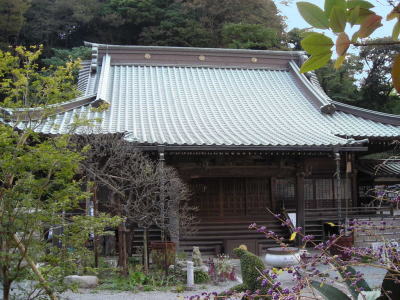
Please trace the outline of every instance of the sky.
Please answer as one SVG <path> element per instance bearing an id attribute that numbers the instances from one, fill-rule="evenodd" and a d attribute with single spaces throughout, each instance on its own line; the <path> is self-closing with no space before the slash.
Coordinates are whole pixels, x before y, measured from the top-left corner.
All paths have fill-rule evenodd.
<path id="1" fill-rule="evenodd" d="M 300 28 L 308 28 L 311 26 L 303 20 L 298 11 L 296 6 L 296 2 L 306 1 L 314 4 L 323 8 L 324 4 L 324 0 L 294 0 L 287 6 L 281 4 L 279 0 L 274 1 L 278 7 L 280 11 L 282 16 L 286 17 L 287 31 L 295 27 Z M 385 20 L 386 16 L 393 8 L 389 5 L 386 0 L 370 0 L 369 2 L 376 6 L 371 10 L 375 11 L 379 15 L 384 17 L 383 26 L 377 29 L 370 37 L 376 37 L 391 36 L 391 32 L 395 22 L 395 20 L 388 22 Z M 346 29 L 346 33 L 347 32 L 353 33 L 351 30 Z"/>

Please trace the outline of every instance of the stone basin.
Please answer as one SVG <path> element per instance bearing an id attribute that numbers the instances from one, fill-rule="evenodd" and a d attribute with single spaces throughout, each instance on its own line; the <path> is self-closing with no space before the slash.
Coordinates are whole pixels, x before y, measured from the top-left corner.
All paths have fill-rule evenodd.
<path id="1" fill-rule="evenodd" d="M 298 248 L 292 247 L 275 247 L 271 248 L 268 248 L 266 252 L 265 259 L 265 263 L 269 265 L 274 267 L 278 267 L 282 268 L 299 264 L 300 262 L 300 251 Z"/>

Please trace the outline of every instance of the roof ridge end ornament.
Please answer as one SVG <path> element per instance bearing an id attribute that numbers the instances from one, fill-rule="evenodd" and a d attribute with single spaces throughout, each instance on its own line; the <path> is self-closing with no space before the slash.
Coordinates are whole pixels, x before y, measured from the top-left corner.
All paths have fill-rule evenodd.
<path id="1" fill-rule="evenodd" d="M 92 55 L 90 67 L 91 73 L 95 73 L 97 72 L 98 58 L 98 45 L 96 44 L 92 44 Z"/>
<path id="2" fill-rule="evenodd" d="M 336 112 L 336 106 L 332 103 L 328 103 L 330 104 L 326 104 L 320 107 L 320 111 L 325 114 L 331 115 Z"/>
<path id="3" fill-rule="evenodd" d="M 357 140 L 353 138 L 348 138 L 346 144 L 353 145 L 362 145 L 367 144 L 369 143 L 369 139 L 367 138 L 359 140 Z"/>

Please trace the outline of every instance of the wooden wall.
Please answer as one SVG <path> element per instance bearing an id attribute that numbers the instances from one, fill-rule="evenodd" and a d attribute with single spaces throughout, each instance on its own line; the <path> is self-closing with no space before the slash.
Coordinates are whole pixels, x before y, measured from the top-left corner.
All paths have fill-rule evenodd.
<path id="1" fill-rule="evenodd" d="M 342 161 L 341 168 L 342 177 L 339 189 L 335 176 L 336 166 L 333 157 L 329 155 L 313 157 L 298 155 L 268 155 L 250 155 L 213 155 L 205 156 L 187 155 L 171 156 L 167 158 L 167 163 L 177 168 L 182 177 L 188 182 L 193 193 L 193 201 L 200 209 L 199 215 L 204 218 L 241 217 L 266 214 L 266 207 L 275 212 L 283 208 L 294 210 L 297 208 L 298 196 L 298 176 L 301 172 L 303 178 L 302 182 L 304 186 L 302 190 L 305 208 L 314 208 L 335 207 L 337 203 L 337 197 L 341 198 L 344 204 L 350 200 L 352 196 L 351 178 L 346 174 L 345 165 Z"/>

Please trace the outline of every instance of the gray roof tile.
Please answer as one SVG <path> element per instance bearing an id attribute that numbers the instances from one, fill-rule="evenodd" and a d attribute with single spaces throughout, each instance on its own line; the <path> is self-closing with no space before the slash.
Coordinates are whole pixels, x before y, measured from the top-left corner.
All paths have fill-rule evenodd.
<path id="1" fill-rule="evenodd" d="M 121 64 L 106 61 L 105 55 L 102 64 L 95 73 L 89 71 L 88 64 L 81 72 L 82 76 L 79 87 L 86 95 L 96 93 L 97 97 L 112 104 L 108 110 L 100 113 L 92 111 L 89 104 L 57 115 L 55 119 L 49 119 L 38 128 L 39 132 L 56 134 L 67 132 L 75 114 L 91 118 L 102 118 L 97 127 L 98 132 L 106 133 L 127 132 L 132 140 L 145 144 L 188 145 L 257 146 L 322 146 L 345 145 L 349 143 L 348 137 L 389 137 L 400 136 L 400 127 L 381 123 L 338 110 L 331 115 L 322 113 L 310 97 L 321 97 L 321 103 L 329 103 L 330 100 L 316 84 L 314 78 L 310 81 L 295 68 L 289 66 L 285 69 L 248 68 L 242 67 L 165 65 Z M 86 132 L 82 127 L 79 132 Z M 82 83 L 86 84 L 85 90 Z"/>

